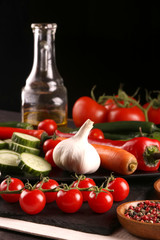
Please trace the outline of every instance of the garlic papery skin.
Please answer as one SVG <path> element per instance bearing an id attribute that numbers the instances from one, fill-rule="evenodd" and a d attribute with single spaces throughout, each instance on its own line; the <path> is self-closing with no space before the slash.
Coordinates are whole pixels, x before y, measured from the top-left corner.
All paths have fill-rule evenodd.
<path id="1" fill-rule="evenodd" d="M 94 122 L 89 119 L 81 126 L 81 127 L 77 133 L 73 136 L 67 139 L 63 140 L 59 143 L 56 146 L 53 151 L 53 158 L 56 165 L 60 168 L 68 171 L 77 173 L 78 174 L 85 174 L 94 173 L 99 168 L 100 164 L 100 159 L 99 155 L 96 150 L 88 141 L 88 136 L 90 132 L 90 131 L 93 127 Z"/>

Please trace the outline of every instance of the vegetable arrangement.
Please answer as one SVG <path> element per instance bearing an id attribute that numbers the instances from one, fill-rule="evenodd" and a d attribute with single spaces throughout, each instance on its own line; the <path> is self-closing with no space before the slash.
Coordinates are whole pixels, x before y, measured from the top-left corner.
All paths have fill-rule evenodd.
<path id="1" fill-rule="evenodd" d="M 8 174 L 13 173 L 26 174 L 41 177 L 47 176 L 33 186 L 28 182 L 25 185 L 20 179 L 8 177 L 0 185 L 0 194 L 3 199 L 8 202 L 19 202 L 20 206 L 25 213 L 30 214 L 36 214 L 42 211 L 47 203 L 55 202 L 58 208 L 67 213 L 72 213 L 77 212 L 86 201 L 91 210 L 97 213 L 104 213 L 111 209 L 113 202 L 123 201 L 128 196 L 130 188 L 127 182 L 124 178 L 120 177 L 115 178 L 111 175 L 101 186 L 97 186 L 92 178 L 88 178 L 82 175 L 76 180 L 68 186 L 64 183 L 60 184 L 53 179 L 48 178 L 52 168 L 57 167 L 79 174 L 83 174 L 94 173 L 100 167 L 104 168 L 110 171 L 125 175 L 133 174 L 137 169 L 145 171 L 158 171 L 160 162 L 160 142 L 155 138 L 160 132 L 159 128 L 154 123 L 140 120 L 138 121 L 98 122 L 93 125 L 93 121 L 88 119 L 74 132 L 65 133 L 60 131 L 52 120 L 47 119 L 39 124 L 38 130 L 19 128 L 19 125 L 14 126 L 6 126 L 0 127 L 0 148 L 0 169 L 2 173 L 6 172 Z M 110 134 L 114 134 L 126 136 L 123 140 L 113 140 L 106 137 L 106 133 Z M 138 132 L 141 136 L 134 137 Z M 133 133 L 132 138 L 129 134 Z"/>
<path id="2" fill-rule="evenodd" d="M 81 127 L 76 134 L 74 133 L 66 133 L 59 131 L 54 125 L 55 133 L 55 141 L 52 136 L 48 136 L 45 132 L 42 133 L 46 136 L 50 138 L 42 142 L 42 135 L 41 139 L 19 132 L 14 132 L 10 140 L 3 141 L 7 144 L 9 151 L 4 149 L 0 150 L 0 163 L 1 171 L 8 170 L 12 173 L 15 169 L 17 172 L 31 174 L 38 176 L 42 174 L 45 176 L 49 174 L 54 167 L 58 167 L 71 172 L 75 172 L 79 174 L 93 173 L 100 167 L 120 174 L 127 175 L 134 173 L 137 169 L 145 171 L 157 171 L 160 163 L 160 141 L 146 137 L 137 137 L 127 140 L 112 140 L 104 138 L 103 133 L 106 129 L 111 133 L 114 131 L 121 133 L 122 131 L 126 132 L 131 129 L 136 132 L 138 127 L 151 134 L 152 134 L 160 130 L 154 123 L 149 122 L 133 121 L 129 122 L 127 121 L 123 122 L 101 123 L 95 124 L 95 128 L 92 129 L 93 125 L 92 121 L 88 119 Z M 7 159 L 7 154 L 10 154 L 12 160 L 11 164 L 4 160 L 4 154 Z M 42 131 L 44 130 L 31 130 L 34 131 Z M 98 132 L 98 135 L 94 134 Z"/>
<path id="3" fill-rule="evenodd" d="M 0 187 L 0 194 L 3 199 L 8 202 L 12 203 L 19 202 L 21 209 L 28 214 L 33 215 L 40 213 L 43 210 L 47 203 L 56 202 L 57 207 L 64 212 L 69 213 L 74 213 L 78 211 L 81 207 L 84 202 L 87 202 L 89 207 L 96 213 L 104 213 L 108 211 L 112 206 L 114 201 L 122 201 L 128 196 L 130 188 L 127 181 L 122 178 L 114 178 L 113 175 L 107 178 L 105 182 L 99 187 L 97 186 L 92 178 L 87 178 L 83 175 L 77 176 L 76 174 L 77 180 L 73 181 L 69 186 L 64 183 L 59 184 L 58 182 L 53 179 L 47 178 L 49 177 L 44 178 L 33 186 L 28 182 L 25 185 L 19 178 L 8 177 L 1 182 Z"/>

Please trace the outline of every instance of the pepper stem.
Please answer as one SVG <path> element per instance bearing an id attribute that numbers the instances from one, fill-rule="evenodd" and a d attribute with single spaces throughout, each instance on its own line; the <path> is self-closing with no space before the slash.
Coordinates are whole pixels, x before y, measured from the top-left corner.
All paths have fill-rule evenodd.
<path id="1" fill-rule="evenodd" d="M 158 162 L 160 159 L 160 152 L 157 146 L 153 145 L 149 145 L 151 146 L 147 146 L 144 152 L 144 156 L 143 154 L 144 160 L 147 166 L 156 166 Z"/>

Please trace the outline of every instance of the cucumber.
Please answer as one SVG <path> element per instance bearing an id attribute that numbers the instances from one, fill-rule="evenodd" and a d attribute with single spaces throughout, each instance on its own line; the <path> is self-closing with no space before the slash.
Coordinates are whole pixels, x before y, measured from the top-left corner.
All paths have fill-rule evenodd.
<path id="1" fill-rule="evenodd" d="M 21 171 L 18 166 L 17 160 L 19 159 L 19 154 L 13 151 L 6 149 L 2 150 L 0 150 L 0 171 L 3 173 L 17 173 Z"/>
<path id="2" fill-rule="evenodd" d="M 115 140 L 127 140 L 137 137 L 143 137 L 141 136 L 149 137 L 149 134 L 145 133 L 141 134 L 140 132 L 132 132 L 124 134 L 122 133 L 108 133 L 104 132 L 104 136 L 106 139 Z"/>
<path id="3" fill-rule="evenodd" d="M 0 141 L 0 149 L 4 149 L 7 148 L 7 145 L 5 141 L 1 140 Z"/>
<path id="4" fill-rule="evenodd" d="M 39 156 L 34 155 L 30 153 L 24 153 L 26 152 L 22 153 L 21 153 L 18 160 L 18 167 L 23 171 L 34 176 L 48 176 L 52 168 L 51 164 L 49 163 L 43 158 Z"/>
<path id="5" fill-rule="evenodd" d="M 15 151 L 16 152 L 21 153 L 25 152 L 34 154 L 35 155 L 39 155 L 40 153 L 40 149 L 30 147 L 22 145 L 12 141 L 11 139 L 10 143 L 8 140 L 8 146 L 9 150 Z"/>
<path id="6" fill-rule="evenodd" d="M 37 138 L 29 135 L 27 134 L 22 133 L 14 132 L 11 139 L 12 141 L 22 145 L 27 146 L 33 148 L 40 148 L 40 139 Z"/>
<path id="7" fill-rule="evenodd" d="M 158 128 L 155 124 L 151 122 L 139 121 L 116 121 L 118 122 L 114 122 L 98 123 L 94 124 L 94 128 L 98 128 L 102 130 L 103 132 L 110 133 L 120 133 L 124 134 L 125 131 L 125 133 L 134 132 L 138 132 L 141 127 L 142 133 L 151 133 L 156 132 L 154 131 L 160 132 L 160 128 Z"/>

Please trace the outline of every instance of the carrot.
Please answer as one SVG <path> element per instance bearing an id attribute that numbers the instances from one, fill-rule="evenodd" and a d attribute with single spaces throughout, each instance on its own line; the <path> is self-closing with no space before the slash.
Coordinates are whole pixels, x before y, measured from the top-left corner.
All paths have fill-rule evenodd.
<path id="1" fill-rule="evenodd" d="M 111 171 L 119 173 L 125 175 L 129 175 L 133 173 L 137 168 L 138 163 L 137 160 L 134 155 L 125 150 L 119 148 L 108 146 L 96 144 L 92 144 L 92 145 L 97 151 L 100 157 L 101 161 L 101 166 L 106 169 Z"/>

